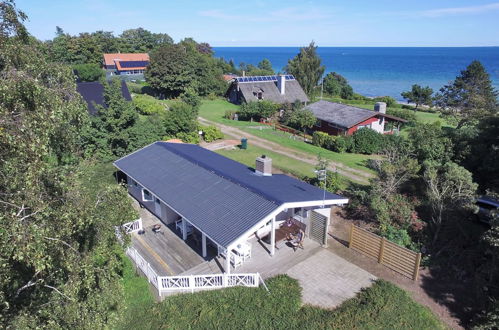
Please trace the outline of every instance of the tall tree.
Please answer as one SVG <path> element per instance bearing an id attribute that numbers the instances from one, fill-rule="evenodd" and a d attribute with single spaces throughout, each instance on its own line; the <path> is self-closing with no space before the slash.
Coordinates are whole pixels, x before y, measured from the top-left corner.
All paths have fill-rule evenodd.
<path id="1" fill-rule="evenodd" d="M 150 86 L 162 94 L 169 97 L 176 97 L 185 92 L 187 88 L 191 85 L 194 79 L 193 69 L 187 51 L 186 47 L 179 45 L 166 45 L 160 47 L 150 55 L 150 63 L 145 73 L 145 77 Z"/>
<path id="2" fill-rule="evenodd" d="M 432 100 L 433 89 L 428 86 L 424 87 L 417 84 L 413 84 L 410 91 L 402 92 L 401 96 L 410 102 L 417 104 L 413 111 L 417 111 L 417 108 L 421 105 L 425 105 L 429 106 L 432 104 L 433 98 Z"/>
<path id="3" fill-rule="evenodd" d="M 122 95 L 121 88 L 121 81 L 115 80 L 109 84 L 105 84 L 104 98 L 106 106 L 99 106 L 98 115 L 91 118 L 91 124 L 86 131 L 82 133 L 85 143 L 86 149 L 86 153 L 90 155 L 95 155 L 99 158 L 105 160 L 111 160 L 123 156 L 127 153 L 133 151 L 129 141 L 133 138 L 134 127 L 138 119 L 138 115 L 132 103 L 125 100 Z"/>
<path id="4" fill-rule="evenodd" d="M 457 120 L 457 129 L 465 125 L 474 124 L 482 118 L 497 114 L 499 107 L 497 96 L 497 91 L 492 87 L 492 83 L 489 75 L 482 64 L 478 61 L 473 61 L 466 69 L 462 71 L 451 84 L 444 86 L 436 96 L 436 103 L 440 108 L 443 114 L 448 116 Z"/>
<path id="5" fill-rule="evenodd" d="M 312 41 L 309 46 L 300 48 L 300 52 L 294 58 L 289 60 L 285 70 L 288 73 L 294 75 L 307 95 L 311 95 L 312 91 L 318 84 L 326 68 L 321 64 L 321 60 L 317 53 L 317 47 L 313 41 Z"/>
<path id="6" fill-rule="evenodd" d="M 346 78 L 335 72 L 329 72 L 325 77 L 323 83 L 323 87 L 325 92 L 332 96 L 340 97 L 346 99 L 350 99 L 353 95 L 353 90 L 346 79 Z"/>
<path id="7" fill-rule="evenodd" d="M 467 208 L 471 209 L 473 204 L 475 195 L 477 188 L 477 184 L 473 182 L 471 173 L 464 168 L 452 162 L 448 162 L 442 165 L 434 162 L 428 162 L 424 174 L 424 180 L 426 184 L 426 193 L 432 212 L 431 220 L 434 228 L 433 243 L 437 241 L 439 233 L 443 223 L 450 218 L 451 214 Z"/>
<path id="8" fill-rule="evenodd" d="M 18 38 L 8 38 L 7 42 L 0 42 L 0 56 L 4 65 L 0 70 L 0 157 L 0 258 L 0 327 L 16 329 L 41 328 L 101 328 L 109 324 L 121 306 L 122 297 L 120 248 L 116 243 L 113 226 L 130 220 L 133 215 L 125 191 L 116 185 L 95 189 L 96 181 L 83 182 L 88 176 L 84 173 L 81 158 L 80 135 L 88 120 L 86 108 L 76 90 L 72 72 L 68 67 L 46 62 L 43 56 L 39 56 L 39 43 L 30 40 L 27 44 L 20 43 Z"/>
<path id="9" fill-rule="evenodd" d="M 140 27 L 139 28 L 126 30 L 120 35 L 121 41 L 121 45 L 120 47 L 122 52 L 148 52 L 160 46 L 173 44 L 173 40 L 168 34 L 158 33 L 153 33 Z"/>

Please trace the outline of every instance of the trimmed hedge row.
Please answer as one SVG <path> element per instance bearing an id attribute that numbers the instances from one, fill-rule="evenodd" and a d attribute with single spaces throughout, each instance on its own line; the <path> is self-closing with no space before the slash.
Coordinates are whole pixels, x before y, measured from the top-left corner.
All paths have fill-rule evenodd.
<path id="1" fill-rule="evenodd" d="M 359 130 L 358 130 L 351 136 L 333 136 L 323 132 L 317 131 L 313 133 L 312 143 L 317 146 L 336 152 L 342 153 L 345 152 L 367 154 L 375 154 L 381 152 L 383 148 L 390 140 L 399 138 L 392 135 L 384 135 L 368 128 L 364 128 Z"/>

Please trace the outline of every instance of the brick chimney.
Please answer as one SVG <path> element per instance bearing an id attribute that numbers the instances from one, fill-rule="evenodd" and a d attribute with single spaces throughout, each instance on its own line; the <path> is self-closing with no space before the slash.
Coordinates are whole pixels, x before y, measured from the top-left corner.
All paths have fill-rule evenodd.
<path id="1" fill-rule="evenodd" d="M 376 102 L 374 106 L 374 111 L 377 112 L 381 113 L 386 114 L 386 106 L 387 106 L 385 102 Z"/>
<path id="2" fill-rule="evenodd" d="M 256 159 L 255 173 L 259 175 L 266 176 L 271 176 L 272 174 L 272 159 L 266 156 L 267 155 L 262 155 Z"/>
<path id="3" fill-rule="evenodd" d="M 277 86 L 279 90 L 281 95 L 284 95 L 285 93 L 285 76 L 283 75 L 279 75 L 277 81 Z"/>

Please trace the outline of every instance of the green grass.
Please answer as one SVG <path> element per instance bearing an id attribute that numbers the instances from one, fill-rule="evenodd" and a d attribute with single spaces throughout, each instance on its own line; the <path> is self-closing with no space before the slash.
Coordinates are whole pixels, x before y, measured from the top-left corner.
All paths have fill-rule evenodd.
<path id="1" fill-rule="evenodd" d="M 239 107 L 224 100 L 203 100 L 199 113 L 200 116 L 212 121 L 230 126 L 236 127 L 248 133 L 298 151 L 308 153 L 311 157 L 315 157 L 320 153 L 324 157 L 330 160 L 345 164 L 346 166 L 372 173 L 374 172 L 366 167 L 366 163 L 369 158 L 373 158 L 372 156 L 366 155 L 347 153 L 336 153 L 304 142 L 299 140 L 294 140 L 290 138 L 291 134 L 271 129 L 267 126 L 254 122 L 230 120 L 223 118 L 225 111 L 229 110 L 236 111 Z M 267 129 L 258 130 L 253 127 L 263 126 Z M 298 162 L 292 158 L 291 163 Z"/>
<path id="2" fill-rule="evenodd" d="M 267 280 L 270 293 L 261 288 L 245 288 L 241 287 L 172 296 L 157 304 L 146 302 L 141 307 L 134 310 L 132 314 L 117 328 L 122 329 L 324 329 L 328 328 L 343 329 L 445 329 L 444 325 L 426 308 L 414 302 L 406 292 L 387 282 L 379 280 L 370 288 L 363 291 L 354 298 L 347 301 L 335 310 L 328 310 L 315 307 L 301 305 L 301 289 L 297 281 L 284 275 Z"/>
<path id="3" fill-rule="evenodd" d="M 249 133 L 292 149 L 310 154 L 312 156 L 317 156 L 320 152 L 321 156 L 329 160 L 341 163 L 349 167 L 371 173 L 375 172 L 366 167 L 368 159 L 375 157 L 371 155 L 367 155 L 350 153 L 338 153 L 298 140 L 294 140 L 291 134 L 284 132 L 267 128 L 262 130 L 246 127 L 240 128 Z"/>
<path id="4" fill-rule="evenodd" d="M 255 164 L 255 159 L 263 154 L 264 154 L 272 158 L 273 166 L 285 173 L 293 175 L 300 178 L 305 177 L 315 177 L 314 171 L 315 169 L 313 165 L 303 162 L 297 160 L 259 147 L 253 146 L 250 144 L 246 150 L 239 149 L 227 150 L 217 150 L 216 152 L 222 155 L 244 164 L 250 167 L 254 168 Z M 339 175 L 341 180 L 340 185 L 340 189 L 346 189 L 348 184 L 349 179 L 343 176 Z"/>

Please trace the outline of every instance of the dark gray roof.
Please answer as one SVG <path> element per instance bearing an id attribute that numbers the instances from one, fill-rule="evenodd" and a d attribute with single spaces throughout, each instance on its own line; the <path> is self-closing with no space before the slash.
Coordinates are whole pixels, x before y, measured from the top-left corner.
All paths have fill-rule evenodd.
<path id="1" fill-rule="evenodd" d="M 309 100 L 307 96 L 301 87 L 297 80 L 285 80 L 285 94 L 282 95 L 279 90 L 276 82 L 271 81 L 247 82 L 238 84 L 241 92 L 246 102 L 258 101 L 256 94 L 259 90 L 263 90 L 263 99 L 272 101 L 279 104 L 292 103 L 298 100 L 301 102 L 308 102 Z"/>
<path id="2" fill-rule="evenodd" d="M 220 245 L 227 246 L 285 202 L 308 201 L 322 201 L 323 191 L 313 186 L 284 175 L 275 175 L 268 177 L 258 176 L 249 167 L 195 145 L 157 142 L 114 162 L 115 166 L 145 187 Z M 340 196 L 326 193 L 326 199 L 345 199 Z"/>
<path id="3" fill-rule="evenodd" d="M 348 105 L 321 100 L 304 107 L 313 112 L 316 118 L 320 119 L 327 122 L 332 123 L 345 128 L 350 128 L 361 122 L 379 114 L 380 113 L 351 106 Z"/>
<path id="4" fill-rule="evenodd" d="M 97 111 L 96 105 L 105 106 L 104 97 L 104 87 L 101 83 L 96 81 L 97 82 L 83 82 L 77 83 L 77 91 L 83 98 L 87 102 L 88 111 L 90 115 L 97 115 L 98 109 Z M 125 82 L 121 80 L 121 88 L 122 96 L 128 101 L 132 100 L 130 93 Z"/>

